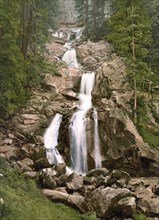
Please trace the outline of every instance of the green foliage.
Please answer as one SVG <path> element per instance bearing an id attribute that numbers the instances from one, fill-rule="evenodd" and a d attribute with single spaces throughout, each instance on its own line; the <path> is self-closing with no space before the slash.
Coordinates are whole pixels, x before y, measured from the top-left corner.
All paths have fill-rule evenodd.
<path id="1" fill-rule="evenodd" d="M 38 220 L 90 220 L 96 220 L 95 215 L 82 215 L 75 210 L 62 204 L 52 202 L 42 195 L 41 191 L 37 187 L 34 181 L 23 177 L 18 170 L 13 170 L 10 166 L 5 160 L 4 158 L 0 157 L 0 173 L 3 174 L 3 177 L 0 177 L 0 185 L 1 187 L 0 198 L 3 198 L 4 202 L 3 207 L 0 207 L 0 215 L 2 220 L 27 220 L 31 219 Z"/>
<path id="2" fill-rule="evenodd" d="M 150 100 L 146 97 L 143 95 L 139 95 L 137 101 L 138 105 L 137 112 L 138 116 L 137 123 L 137 127 L 145 142 L 147 142 L 151 147 L 158 148 L 159 146 L 159 132 L 157 128 L 156 129 L 154 125 L 152 125 L 149 117 L 149 113 L 150 111 L 153 115 L 153 108 L 152 104 L 149 108 L 149 104 Z M 157 118 L 155 119 L 157 120 Z M 157 123 L 157 121 L 155 122 Z"/>
<path id="3" fill-rule="evenodd" d="M 136 215 L 135 216 L 135 220 L 149 220 L 151 219 L 147 217 L 143 214 L 138 214 Z"/>
<path id="4" fill-rule="evenodd" d="M 0 116 L 3 117 L 9 114 L 13 114 L 16 110 L 24 104 L 25 100 L 25 91 L 24 87 L 26 83 L 26 74 L 24 70 L 24 60 L 22 55 L 20 49 L 17 44 L 17 41 L 19 30 L 20 19 L 16 18 L 20 16 L 20 8 L 17 1 L 12 1 L 10 7 L 8 7 L 9 1 L 0 0 L 0 6 L 1 10 L 0 11 L 1 22 L 0 29 L 0 44 L 1 48 L 0 53 L 0 67 L 1 65 L 0 72 Z"/>
<path id="5" fill-rule="evenodd" d="M 111 15 L 106 14 L 108 11 L 105 10 L 109 8 L 109 12 L 110 12 L 110 8 L 112 7 L 114 1 L 106 0 L 90 0 L 92 1 L 86 0 L 76 0 L 75 2 L 77 11 L 79 16 L 78 15 L 78 20 L 79 24 L 85 26 L 84 35 L 88 38 L 94 41 L 96 41 L 102 39 L 106 35 L 107 29 L 106 22 L 107 18 Z"/>
<path id="6" fill-rule="evenodd" d="M 96 213 L 86 213 L 88 214 L 84 214 L 81 216 L 81 220 L 97 220 Z"/>
<path id="7" fill-rule="evenodd" d="M 93 41 L 98 41 L 102 39 L 104 39 L 105 36 L 108 30 L 107 24 L 106 21 L 103 21 L 102 23 L 95 28 L 93 28 L 95 27 L 91 25 L 89 26 L 88 24 L 88 28 L 85 29 L 84 34 L 86 37 L 87 38 L 88 38 Z"/>
<path id="8" fill-rule="evenodd" d="M 7 0 L 0 0 L 0 16 L 1 20 L 0 29 L 0 67 L 0 118 L 7 118 L 18 111 L 25 104 L 28 97 L 26 94 L 30 93 L 30 87 L 40 85 L 42 81 L 42 73 L 45 73 L 48 66 L 44 60 L 42 55 L 44 51 L 46 41 L 48 40 L 48 29 L 55 27 L 55 18 L 57 9 L 58 1 L 56 0 L 13 0 L 15 1 Z M 54 66 L 53 71 L 56 75 L 56 69 Z"/>
<path id="9" fill-rule="evenodd" d="M 79 24 L 84 25 L 88 22 L 88 16 L 89 4 L 88 0 L 75 0 L 75 6 L 78 13 L 78 20 Z"/>
<path id="10" fill-rule="evenodd" d="M 151 21 L 145 9 L 143 8 L 142 1 L 131 1 L 123 0 L 121 1 L 117 0 L 116 3 L 116 9 L 115 13 L 111 17 L 109 25 L 110 25 L 110 33 L 108 36 L 109 41 L 113 44 L 114 47 L 121 56 L 126 57 L 127 57 L 130 66 L 134 65 L 135 65 L 136 69 L 143 69 L 139 67 L 141 66 L 144 61 L 143 59 L 147 56 L 148 52 L 149 47 L 150 49 L 151 39 Z M 134 66 L 133 67 L 134 70 Z"/>
<path id="11" fill-rule="evenodd" d="M 159 36 L 159 2 L 156 0 L 152 0 L 151 2 L 146 0 L 144 0 L 146 6 L 152 20 L 152 42 L 150 50 L 150 59 L 146 61 L 149 63 L 150 67 L 150 68 L 153 73 L 151 76 L 151 78 L 152 82 L 156 85 L 159 81 L 159 40 L 158 42 Z"/>

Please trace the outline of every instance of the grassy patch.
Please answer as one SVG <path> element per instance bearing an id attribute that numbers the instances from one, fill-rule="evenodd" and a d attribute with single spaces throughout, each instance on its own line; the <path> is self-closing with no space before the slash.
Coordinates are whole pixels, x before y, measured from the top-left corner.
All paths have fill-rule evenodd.
<path id="1" fill-rule="evenodd" d="M 143 138 L 145 142 L 147 142 L 151 147 L 158 148 L 159 146 L 159 132 L 157 128 L 157 126 L 155 127 L 151 120 L 151 113 L 156 121 L 156 125 L 159 122 L 158 115 L 157 117 L 155 110 L 154 112 L 154 107 L 151 103 L 151 101 L 147 98 L 145 96 L 141 95 L 142 96 L 138 97 L 138 107 L 137 112 L 138 118 L 137 127 L 139 132 Z"/>
<path id="2" fill-rule="evenodd" d="M 143 138 L 145 142 L 147 142 L 150 146 L 155 148 L 159 148 L 159 132 L 151 131 L 149 130 L 151 129 L 146 128 L 148 129 L 142 129 L 141 132 Z"/>
<path id="3" fill-rule="evenodd" d="M 32 219 L 37 220 L 95 220 L 96 218 L 94 214 L 87 215 L 89 214 L 82 215 L 77 211 L 73 209 L 62 204 L 52 202 L 42 195 L 41 191 L 37 187 L 36 183 L 34 181 L 24 177 L 17 171 L 11 168 L 10 166 L 4 159 L 0 157 L 0 173 L 4 175 L 0 177 L 0 198 L 3 198 L 4 204 L 0 203 L 0 219 L 5 220 L 28 220 Z"/>
<path id="4" fill-rule="evenodd" d="M 147 217 L 143 214 L 138 214 L 136 215 L 135 216 L 135 220 L 149 220 L 151 219 Z"/>

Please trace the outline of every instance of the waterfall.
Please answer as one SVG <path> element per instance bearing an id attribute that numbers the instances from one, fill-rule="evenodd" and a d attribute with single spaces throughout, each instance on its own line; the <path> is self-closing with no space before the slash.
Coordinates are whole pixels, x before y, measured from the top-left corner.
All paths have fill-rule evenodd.
<path id="1" fill-rule="evenodd" d="M 66 167 L 67 173 L 71 173 L 73 171 L 83 174 L 88 171 L 88 160 L 87 156 L 88 152 L 87 145 L 87 141 L 94 144 L 94 154 L 95 168 L 99 168 L 102 167 L 101 158 L 100 146 L 98 128 L 98 118 L 97 111 L 94 107 L 93 117 L 94 121 L 94 140 L 92 141 L 87 135 L 86 128 L 90 123 L 90 118 L 86 116 L 88 111 L 92 106 L 92 96 L 91 94 L 94 86 L 95 78 L 95 72 L 87 72 L 82 75 L 79 96 L 79 103 L 78 110 L 75 112 L 70 120 L 69 131 L 70 143 L 71 165 L 71 169 L 68 167 Z M 56 147 L 58 144 L 58 138 L 59 128 L 62 121 L 62 114 L 57 113 L 53 119 L 49 127 L 46 131 L 44 135 L 44 143 L 46 150 L 48 160 L 50 164 L 65 163 L 62 157 L 59 153 Z M 83 30 L 75 28 L 70 30 L 68 34 L 68 40 L 64 46 L 68 49 L 65 53 L 62 60 L 66 62 L 69 67 L 75 68 L 79 69 L 80 66 L 77 60 L 76 54 L 76 50 L 72 46 L 72 42 L 70 41 L 71 31 L 76 33 L 76 41 L 80 38 L 82 31 Z M 58 36 L 55 32 L 54 37 L 60 37 L 58 33 Z"/>
<path id="2" fill-rule="evenodd" d="M 98 125 L 98 118 L 97 111 L 94 107 L 94 115 L 93 113 L 94 119 L 94 146 L 95 150 L 94 148 L 95 154 L 95 166 L 96 168 L 100 168 L 102 167 L 101 160 L 100 144 L 99 141 Z"/>
<path id="3" fill-rule="evenodd" d="M 73 47 L 72 49 L 72 45 L 74 41 L 79 39 L 80 38 L 82 33 L 82 29 L 80 28 L 71 28 L 68 33 L 68 36 L 67 41 L 64 46 L 68 49 L 63 56 L 62 59 L 68 66 L 69 67 L 79 69 L 80 67 L 80 66 L 77 60 L 76 50 Z M 71 32 L 76 34 L 76 39 L 74 40 L 70 40 L 71 36 Z"/>
<path id="4" fill-rule="evenodd" d="M 76 55 L 76 50 L 73 48 L 69 48 L 71 49 L 67 50 L 63 56 L 62 60 L 65 61 L 69 68 L 70 67 L 78 69 L 79 67 L 79 66 Z"/>
<path id="5" fill-rule="evenodd" d="M 56 147 L 58 144 L 58 138 L 59 128 L 62 121 L 62 115 L 58 113 L 57 113 L 53 119 L 50 125 L 47 129 L 44 135 L 44 145 L 46 149 L 47 158 L 50 164 L 64 163 L 62 162 L 64 162 L 62 157 L 59 153 Z"/>
<path id="6" fill-rule="evenodd" d="M 93 89 L 95 76 L 94 72 L 90 73 L 87 73 L 82 75 L 82 77 L 80 91 L 79 97 L 80 101 L 79 110 L 73 114 L 73 115 L 71 119 L 69 130 L 70 128 L 70 137 L 71 153 L 72 169 L 79 173 L 86 173 L 88 169 L 87 160 L 87 151 L 86 134 L 86 130 L 87 118 L 85 117 L 87 110 L 91 108 L 92 104 L 91 99 L 91 92 Z"/>

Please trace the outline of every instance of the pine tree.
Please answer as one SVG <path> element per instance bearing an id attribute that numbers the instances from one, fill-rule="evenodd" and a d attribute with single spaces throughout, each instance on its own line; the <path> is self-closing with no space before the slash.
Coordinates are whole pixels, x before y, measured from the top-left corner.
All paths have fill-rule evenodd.
<path id="1" fill-rule="evenodd" d="M 150 70 L 152 74 L 151 76 L 151 80 L 154 82 L 152 83 L 158 85 L 159 79 L 159 39 L 158 41 L 159 37 L 159 2 L 156 0 L 152 0 L 151 2 L 146 0 L 144 0 L 144 2 L 146 6 L 152 20 L 152 42 L 150 50 L 150 56 L 148 60 L 147 61 L 149 65 Z"/>
<path id="2" fill-rule="evenodd" d="M 79 24 L 83 25 L 87 25 L 88 21 L 89 4 L 89 0 L 75 0 L 75 5 L 78 15 L 78 20 Z"/>
<path id="3" fill-rule="evenodd" d="M 151 21 L 149 16 L 144 7 L 142 0 L 116 0 L 116 10 L 112 17 L 111 16 L 110 23 L 111 31 L 108 38 L 114 47 L 121 56 L 126 57 L 129 71 L 129 75 L 133 81 L 134 93 L 134 121 L 136 124 L 137 114 L 136 116 L 137 104 L 137 89 L 140 89 L 143 81 L 147 78 L 149 73 L 147 63 L 146 65 L 145 58 L 147 57 L 151 43 Z"/>
<path id="4" fill-rule="evenodd" d="M 47 40 L 48 34 L 48 29 L 53 27 L 55 19 L 56 9 L 58 1 L 59 0 L 0 0 L 0 16 L 1 20 L 0 29 L 0 47 L 1 45 L 0 55 L 0 117 L 8 117 L 16 112 L 19 108 L 23 106 L 26 100 L 26 95 L 29 91 L 28 86 L 35 81 L 37 82 L 40 78 L 40 71 L 42 71 L 43 63 L 42 51 Z"/>
<path id="5" fill-rule="evenodd" d="M 105 24 L 105 20 L 109 17 L 112 5 L 113 5 L 114 0 L 75 0 L 76 5 L 76 9 L 78 13 L 78 21 L 80 24 L 85 26 L 85 30 L 84 33 L 86 37 L 91 39 L 93 40 L 97 40 L 102 38 L 106 33 L 107 29 Z"/>
<path id="6" fill-rule="evenodd" d="M 5 0 L 1 0 L 0 3 L 1 8 L 0 13 L 1 20 L 0 33 L 0 44 L 1 48 L 0 53 L 0 67 L 1 65 L 0 72 L 0 113 L 3 117 L 6 115 L 14 113 L 24 102 L 25 98 L 25 91 L 24 87 L 26 82 L 26 75 L 24 69 L 24 61 L 20 49 L 18 45 L 18 40 L 20 28 L 20 9 L 18 0 L 13 1 Z"/>

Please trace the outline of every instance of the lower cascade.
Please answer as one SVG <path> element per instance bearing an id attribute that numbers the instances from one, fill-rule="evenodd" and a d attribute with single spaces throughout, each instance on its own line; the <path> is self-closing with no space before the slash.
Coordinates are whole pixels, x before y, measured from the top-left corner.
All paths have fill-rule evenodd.
<path id="1" fill-rule="evenodd" d="M 82 75 L 80 91 L 79 98 L 79 104 L 77 112 L 74 113 L 70 121 L 69 132 L 70 139 L 71 155 L 71 170 L 76 171 L 74 172 L 85 174 L 88 170 L 88 162 L 87 153 L 88 155 L 87 143 L 86 126 L 89 122 L 90 119 L 86 116 L 87 112 L 92 106 L 91 98 L 92 100 L 91 91 L 93 90 L 95 78 L 95 72 L 88 72 Z M 46 131 L 44 135 L 44 142 L 47 154 L 48 161 L 52 164 L 63 163 L 64 161 L 62 157 L 56 148 L 58 144 L 58 140 L 59 128 L 62 121 L 62 114 L 57 113 L 53 119 L 49 127 Z M 94 154 L 95 168 L 101 168 L 102 166 L 101 161 L 100 144 L 98 130 L 98 118 L 97 111 L 94 107 L 93 117 L 94 121 Z"/>
<path id="2" fill-rule="evenodd" d="M 62 157 L 59 153 L 56 147 L 58 143 L 57 139 L 58 141 L 59 128 L 62 121 L 62 115 L 58 113 L 57 113 L 53 119 L 50 125 L 46 131 L 44 135 L 44 145 L 46 149 L 47 158 L 50 164 L 52 164 L 63 163 L 64 161 Z"/>
<path id="3" fill-rule="evenodd" d="M 87 143 L 86 130 L 86 126 L 89 122 L 89 118 L 85 117 L 88 110 L 92 107 L 92 105 L 91 98 L 92 100 L 91 91 L 93 90 L 95 78 L 95 73 L 93 72 L 89 72 L 82 75 L 81 83 L 80 92 L 79 96 L 80 102 L 78 109 L 78 111 L 74 113 L 71 119 L 70 128 L 69 126 L 70 131 L 70 135 L 71 155 L 72 169 L 79 173 L 85 173 L 88 171 L 87 156 Z M 101 166 L 100 148 L 99 143 L 98 127 L 97 116 L 97 112 L 94 108 L 94 148 L 95 148 L 94 152 L 95 164 L 96 168 L 100 168 Z"/>
<path id="4" fill-rule="evenodd" d="M 98 116 L 97 111 L 94 107 L 94 140 L 95 156 L 95 167 L 97 168 L 101 168 L 102 166 L 101 159 L 100 144 L 98 129 Z"/>

